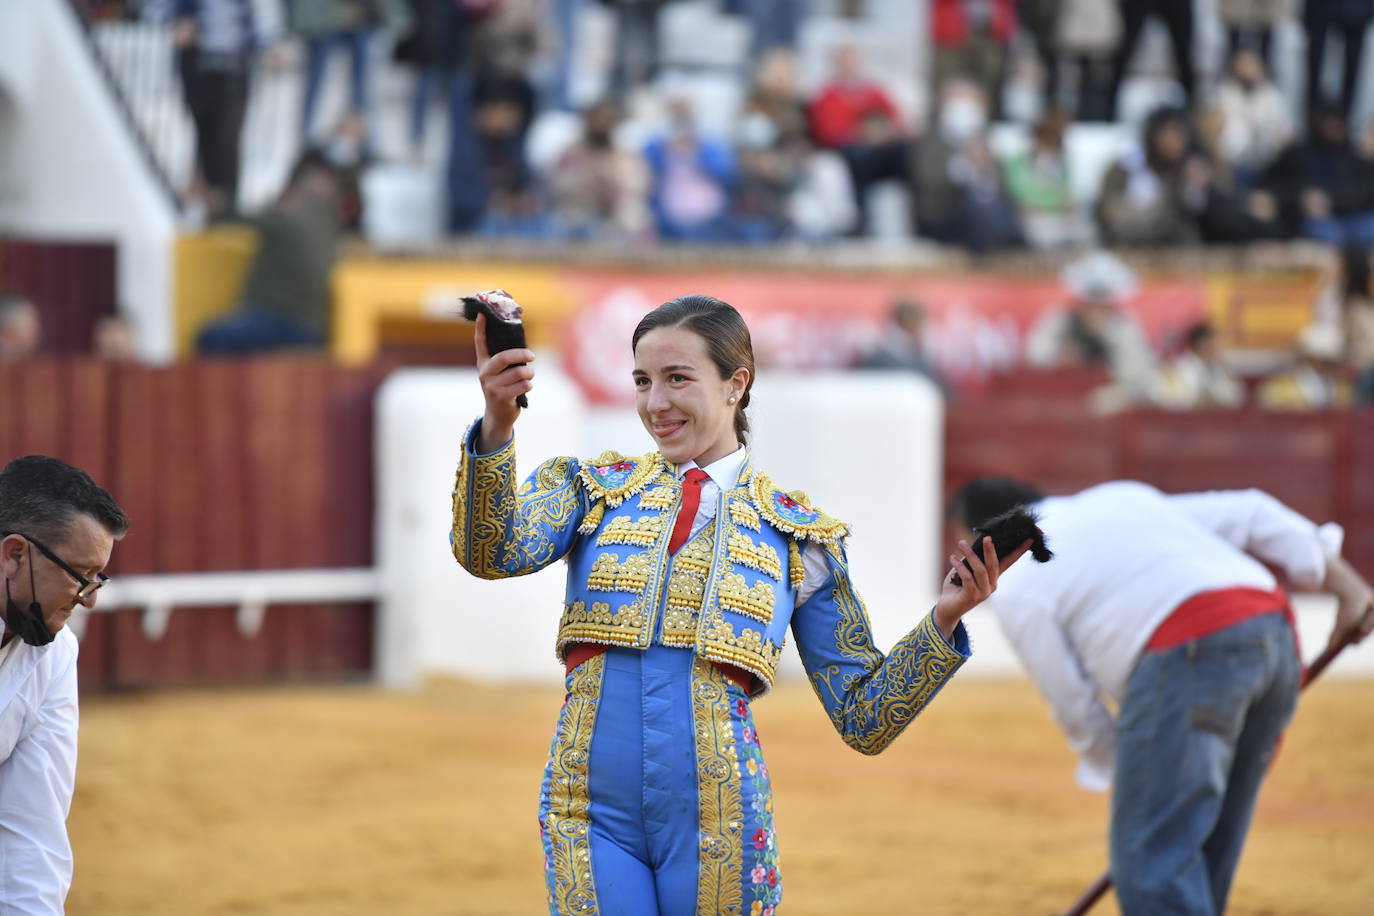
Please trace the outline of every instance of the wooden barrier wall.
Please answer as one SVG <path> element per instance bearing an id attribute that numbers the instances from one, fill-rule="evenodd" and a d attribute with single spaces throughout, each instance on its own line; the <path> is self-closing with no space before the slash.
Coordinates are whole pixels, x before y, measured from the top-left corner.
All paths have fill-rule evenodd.
<path id="1" fill-rule="evenodd" d="M 55 455 L 84 468 L 113 493 L 129 513 L 134 527 L 115 550 L 110 575 L 182 571 L 366 566 L 372 564 L 372 411 L 375 391 L 387 368 L 343 368 L 314 359 L 260 359 L 249 361 L 209 361 L 163 369 L 103 365 L 89 360 L 45 360 L 0 370 L 0 460 L 31 452 Z M 978 473 L 1000 473 L 1036 480 L 1050 492 L 1067 492 L 1111 478 L 1138 478 L 1170 491 L 1257 486 L 1316 520 L 1341 522 L 1347 529 L 1346 556 L 1374 579 L 1374 411 L 1285 415 L 1252 411 L 1184 413 L 1135 412 L 1099 418 L 1086 409 L 1080 392 L 1094 377 L 1028 373 L 1000 379 L 985 400 L 955 404 L 948 413 L 945 444 L 946 492 Z M 231 607 L 176 611 L 162 640 L 146 639 L 138 611 L 90 615 L 80 659 L 83 690 L 161 685 L 347 678 L 365 675 L 372 665 L 373 608 L 365 605 L 273 606 L 256 637 L 239 634 Z"/>
<path id="2" fill-rule="evenodd" d="M 108 365 L 86 360 L 53 360 L 0 368 L 0 457 L 37 453 L 56 455 L 85 469 L 114 494 L 132 520 L 131 532 L 115 549 L 109 574 L 371 565 L 372 404 L 381 369 L 342 369 L 318 359 L 262 359 L 203 363 L 159 369 Z M 80 666 L 83 689 L 178 683 L 302 679 L 366 674 L 371 667 L 372 607 L 365 605 L 270 607 L 259 635 L 248 639 L 237 631 L 231 606 L 173 612 L 166 634 L 156 643 L 145 638 L 137 611 L 90 615 L 83 639 Z"/>

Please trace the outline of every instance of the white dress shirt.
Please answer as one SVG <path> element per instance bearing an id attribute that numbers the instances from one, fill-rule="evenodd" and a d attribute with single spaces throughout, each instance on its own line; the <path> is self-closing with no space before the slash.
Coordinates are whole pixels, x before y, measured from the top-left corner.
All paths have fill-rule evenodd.
<path id="1" fill-rule="evenodd" d="M 748 455 L 747 450 L 742 446 L 733 452 L 701 468 L 709 477 L 701 485 L 701 499 L 688 537 L 694 536 L 716 515 L 719 494 L 724 490 L 736 486 L 740 471 Z M 823 547 L 809 539 L 803 546 L 801 552 L 805 576 L 798 590 L 795 605 L 799 606 L 821 586 L 830 574 Z M 676 467 L 676 475 L 681 481 L 688 470 L 699 467 L 693 459 Z"/>
<path id="2" fill-rule="evenodd" d="M 1340 527 L 1319 527 L 1259 490 L 1216 491 L 1168 496 L 1145 484 L 1121 481 L 1095 486 L 1072 496 L 1047 498 L 1036 507 L 1054 559 L 1046 565 L 1022 560 L 1000 576 L 998 588 L 989 600 L 1008 638 L 1081 759 L 1077 776 L 1082 786 L 1103 792 L 1109 784 L 1115 743 L 1113 721 L 1103 698 L 1119 704 L 1132 670 L 1155 630 L 1182 602 L 1200 593 L 1234 587 L 1274 590 L 1278 582 L 1259 559 L 1281 568 L 1295 587 L 1314 590 L 1323 582 L 1327 558 L 1340 552 Z"/>
<path id="3" fill-rule="evenodd" d="M 71 881 L 73 862 L 66 826 L 74 785 L 77 749 L 78 708 L 76 663 L 79 645 L 69 629 L 63 628 L 49 645 L 37 648 L 13 639 L 0 667 L 0 916 L 60 916 Z"/>

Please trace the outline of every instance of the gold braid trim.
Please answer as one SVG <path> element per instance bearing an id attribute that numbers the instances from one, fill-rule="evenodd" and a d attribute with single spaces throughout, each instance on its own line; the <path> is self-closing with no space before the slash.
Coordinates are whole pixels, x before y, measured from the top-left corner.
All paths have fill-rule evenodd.
<path id="1" fill-rule="evenodd" d="M 748 528 L 756 532 L 760 532 L 761 526 L 760 515 L 756 509 L 743 499 L 733 498 L 729 502 L 729 509 L 732 521 L 738 526 Z"/>
<path id="2" fill-rule="evenodd" d="M 737 636 L 731 623 L 717 614 L 711 617 L 709 627 L 705 627 L 696 645 L 697 656 L 710 660 L 731 664 L 751 672 L 759 678 L 759 694 L 771 689 L 782 652 L 782 647 L 775 645 L 756 630 L 746 628 Z"/>
<path id="3" fill-rule="evenodd" d="M 693 661 L 693 714 L 698 776 L 699 832 L 699 864 L 696 913 L 714 916 L 742 916 L 743 876 L 743 814 L 739 776 L 739 763 L 730 711 L 731 701 L 723 673 L 707 660 L 698 658 Z"/>
<path id="4" fill-rule="evenodd" d="M 646 587 L 652 574 L 652 565 L 653 559 L 648 551 L 629 555 L 622 563 L 614 553 L 603 553 L 594 561 L 588 577 L 587 586 L 589 590 L 639 593 Z"/>
<path id="5" fill-rule="evenodd" d="M 578 533 L 584 535 L 589 535 L 595 531 L 603 519 L 605 507 L 605 502 L 598 499 L 592 506 L 585 517 L 583 522 L 578 529 Z"/>
<path id="6" fill-rule="evenodd" d="M 765 624 L 771 623 L 776 598 L 773 587 L 765 582 L 758 582 L 751 587 L 747 585 L 743 575 L 733 572 L 724 574 L 719 587 L 719 602 L 721 607 L 730 609 Z"/>
<path id="7" fill-rule="evenodd" d="M 618 507 L 622 502 L 640 491 L 664 470 L 663 458 L 656 452 L 637 457 L 626 457 L 613 450 L 608 450 L 589 462 L 584 462 L 579 470 L 579 476 L 593 499 L 604 498 L 610 508 Z M 621 485 L 611 488 L 606 487 L 590 469 L 621 463 L 634 465 L 628 477 Z"/>
<path id="8" fill-rule="evenodd" d="M 781 581 L 782 573 L 779 558 L 775 549 L 766 543 L 755 543 L 752 539 L 738 531 L 731 530 L 728 537 L 727 546 L 729 559 L 734 563 L 762 572 L 777 581 Z"/>
<path id="9" fill-rule="evenodd" d="M 644 491 L 640 496 L 639 507 L 645 510 L 667 510 L 674 505 L 678 497 L 678 492 L 674 487 L 665 485 L 657 485 Z"/>
<path id="10" fill-rule="evenodd" d="M 551 909 L 561 914 L 595 916 L 599 913 L 591 859 L 590 824 L 589 752 L 599 704 L 605 663 L 605 655 L 598 655 L 579 666 L 573 674 L 565 707 L 560 719 L 552 753 L 549 785 L 550 803 L 544 826 L 551 845 L 554 878 L 551 889 Z"/>
<path id="11" fill-rule="evenodd" d="M 749 491 L 754 505 L 765 519 L 775 528 L 798 539 L 807 539 L 821 543 L 836 542 L 848 536 L 850 529 L 847 524 L 829 516 L 811 506 L 805 493 L 801 491 L 784 492 L 777 488 L 766 474 L 755 472 L 749 486 Z M 815 516 L 808 521 L 785 518 L 775 504 L 777 496 L 796 503 L 804 510 L 799 515 Z"/>
<path id="12" fill-rule="evenodd" d="M 788 543 L 790 584 L 795 591 L 801 588 L 805 578 L 805 571 L 800 550 L 795 539 L 789 539 Z"/>
<path id="13" fill-rule="evenodd" d="M 559 662 L 564 661 L 566 648 L 573 643 L 585 642 L 626 647 L 638 647 L 639 635 L 647 621 L 643 606 L 639 600 L 623 605 L 613 614 L 609 602 L 593 602 L 589 610 L 584 602 L 579 600 L 567 606 L 560 620 L 555 649 Z"/>
<path id="14" fill-rule="evenodd" d="M 658 516 L 647 516 L 637 520 L 632 520 L 624 516 L 619 516 L 611 520 L 598 537 L 596 542 L 597 546 L 617 545 L 618 544 L 648 548 L 654 546 L 663 528 L 663 519 Z"/>

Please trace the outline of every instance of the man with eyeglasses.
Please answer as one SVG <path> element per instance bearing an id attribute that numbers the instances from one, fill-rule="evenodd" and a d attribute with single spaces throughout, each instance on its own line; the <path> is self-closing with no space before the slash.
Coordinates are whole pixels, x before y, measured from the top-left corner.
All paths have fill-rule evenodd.
<path id="1" fill-rule="evenodd" d="M 0 472 L 0 568 L 4 591 L 4 628 L 0 643 L 0 916 L 48 916 L 62 913 L 72 874 L 72 855 L 65 824 L 74 789 L 78 720 L 77 683 L 77 640 L 65 625 L 78 604 L 93 608 L 114 543 L 126 533 L 129 520 L 110 495 L 81 470 L 55 458 L 30 456 L 12 460 Z"/>

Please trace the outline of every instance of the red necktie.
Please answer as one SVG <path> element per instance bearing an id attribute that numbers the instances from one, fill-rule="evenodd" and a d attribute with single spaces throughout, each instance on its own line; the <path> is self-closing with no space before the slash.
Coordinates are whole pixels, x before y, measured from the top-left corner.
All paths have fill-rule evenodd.
<path id="1" fill-rule="evenodd" d="M 701 483 L 710 476 L 698 467 L 686 471 L 683 485 L 682 498 L 668 547 L 669 555 L 674 554 L 687 541 L 700 503 Z"/>

